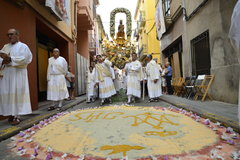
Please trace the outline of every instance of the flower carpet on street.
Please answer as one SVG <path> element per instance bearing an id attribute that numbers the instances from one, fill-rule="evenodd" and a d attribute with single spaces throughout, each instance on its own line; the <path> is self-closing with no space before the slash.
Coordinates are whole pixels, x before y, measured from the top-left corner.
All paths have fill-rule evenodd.
<path id="1" fill-rule="evenodd" d="M 115 106 L 111 106 L 101 108 L 78 110 L 77 111 L 60 113 L 52 117 L 41 122 L 11 138 L 13 142 L 8 146 L 21 157 L 28 157 L 32 159 L 63 159 L 80 160 L 127 159 L 154 160 L 158 159 L 169 160 L 179 159 L 184 160 L 235 159 L 240 158 L 238 149 L 240 141 L 238 133 L 234 132 L 232 128 L 228 128 L 222 127 L 220 123 L 214 123 L 207 119 L 202 118 L 195 114 L 184 110 L 171 107 L 167 108 L 157 107 L 116 106 Z"/>

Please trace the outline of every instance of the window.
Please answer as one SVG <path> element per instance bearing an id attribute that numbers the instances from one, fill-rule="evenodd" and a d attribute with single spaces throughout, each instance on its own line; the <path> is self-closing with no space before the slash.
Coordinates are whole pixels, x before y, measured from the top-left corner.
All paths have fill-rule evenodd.
<path id="1" fill-rule="evenodd" d="M 171 0 L 163 0 L 163 4 L 165 12 L 165 16 L 170 16 L 170 6 Z"/>
<path id="2" fill-rule="evenodd" d="M 206 31 L 205 32 L 201 34 L 192 40 L 191 41 L 192 60 L 192 73 L 193 75 L 210 74 L 211 62 L 210 54 L 209 37 L 209 33 L 210 32 Z"/>

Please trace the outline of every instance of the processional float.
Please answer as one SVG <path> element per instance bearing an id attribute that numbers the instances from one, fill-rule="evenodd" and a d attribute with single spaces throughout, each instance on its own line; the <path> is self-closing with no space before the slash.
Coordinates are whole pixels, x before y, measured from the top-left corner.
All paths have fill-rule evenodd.
<path id="1" fill-rule="evenodd" d="M 135 46 L 135 45 L 131 43 L 132 25 L 131 14 L 129 10 L 125 8 L 116 8 L 111 12 L 110 21 L 110 33 L 112 40 L 112 41 L 106 40 L 108 39 L 103 40 L 103 43 L 104 53 L 113 64 L 115 66 L 120 69 L 123 69 L 125 65 L 125 63 L 129 60 L 131 53 L 135 52 L 136 47 Z M 126 15 L 126 27 L 127 25 L 126 34 L 124 30 L 124 25 L 122 24 L 122 20 L 120 20 L 120 23 L 118 27 L 118 31 L 115 35 L 115 22 L 116 14 L 119 13 L 125 13 Z"/>

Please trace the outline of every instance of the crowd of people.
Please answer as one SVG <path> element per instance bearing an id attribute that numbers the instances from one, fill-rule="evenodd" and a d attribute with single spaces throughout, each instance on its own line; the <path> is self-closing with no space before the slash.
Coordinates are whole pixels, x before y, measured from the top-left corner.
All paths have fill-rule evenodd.
<path id="1" fill-rule="evenodd" d="M 120 69 L 114 67 L 110 61 L 108 60 L 106 56 L 96 55 L 96 62 L 94 66 L 90 66 L 89 68 L 87 80 L 88 84 L 87 88 L 87 102 L 89 103 L 94 102 L 98 96 L 101 100 L 101 106 L 105 103 L 112 103 L 111 97 L 117 93 L 121 89 L 125 90 L 128 98 L 127 104 L 135 103 L 137 97 L 138 99 L 144 97 L 146 92 L 148 92 L 149 102 L 159 101 L 159 97 L 163 94 L 174 94 L 171 86 L 172 72 L 172 68 L 168 62 L 163 66 L 157 63 L 157 61 L 153 59 L 152 55 L 147 55 L 147 63 L 145 67 L 139 60 L 136 53 L 132 53 L 128 61 L 125 65 L 124 69 L 120 70 Z M 145 88 L 145 83 L 147 87 Z"/>
<path id="2" fill-rule="evenodd" d="M 30 97 L 28 78 L 27 66 L 31 63 L 32 59 L 32 53 L 27 45 L 19 41 L 20 34 L 18 30 L 14 29 L 8 29 L 7 36 L 9 41 L 0 51 L 0 115 L 4 116 L 8 116 L 8 122 L 13 125 L 18 125 L 20 122 L 20 115 L 26 115 L 32 113 Z M 64 58 L 60 56 L 60 52 L 58 48 L 54 48 L 52 52 L 54 56 L 48 59 L 47 79 L 48 83 L 47 96 L 47 100 L 53 101 L 51 105 L 48 109 L 49 111 L 58 108 L 56 109 L 60 111 L 62 108 L 64 99 L 74 99 L 74 74 L 71 73 L 71 69 Z"/>
<path id="3" fill-rule="evenodd" d="M 95 65 L 89 67 L 87 82 L 87 102 L 92 102 L 99 98 L 101 99 L 101 106 L 105 103 L 112 103 L 111 97 L 117 93 L 122 87 L 126 92 L 128 99 L 127 104 L 134 103 L 136 98 L 140 98 L 145 95 L 145 85 L 146 83 L 150 102 L 154 101 L 158 101 L 158 99 L 162 94 L 162 88 L 164 94 L 172 94 L 171 82 L 172 74 L 172 68 L 168 62 L 163 68 L 153 60 L 151 55 L 146 56 L 148 62 L 146 66 L 142 66 L 141 62 L 139 61 L 136 53 L 132 53 L 130 61 L 125 64 L 125 68 L 121 70 L 113 67 L 112 62 L 109 61 L 106 56 L 97 55 Z M 9 39 L 9 43 L 5 45 L 0 51 L 0 115 L 7 116 L 10 118 L 8 120 L 12 125 L 16 125 L 20 123 L 19 115 L 24 115 L 32 113 L 28 80 L 27 66 L 32 60 L 32 53 L 27 45 L 19 41 L 19 32 L 15 29 L 9 29 L 7 35 Z M 56 109 L 62 111 L 63 101 L 68 100 L 74 99 L 75 75 L 71 72 L 71 68 L 68 64 L 64 57 L 60 56 L 60 51 L 58 48 L 54 48 L 52 53 L 53 56 L 48 59 L 47 78 L 48 83 L 47 92 L 47 99 L 52 102 L 48 110 L 50 111 Z"/>

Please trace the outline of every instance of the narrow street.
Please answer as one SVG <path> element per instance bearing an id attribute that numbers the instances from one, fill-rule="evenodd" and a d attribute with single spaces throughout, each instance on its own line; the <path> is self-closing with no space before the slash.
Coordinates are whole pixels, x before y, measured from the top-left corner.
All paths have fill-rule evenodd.
<path id="1" fill-rule="evenodd" d="M 240 160 L 240 26 L 240 0 L 86 0 L 0 0 L 0 19 L 1 23 L 0 36 L 0 160 L 179 160 Z"/>
<path id="2" fill-rule="evenodd" d="M 180 109 L 170 104 L 163 101 L 149 103 L 147 99 L 144 100 L 140 99 L 133 105 L 129 105 L 120 101 L 125 97 L 119 96 L 113 98 L 113 104 L 107 104 L 99 107 L 100 101 L 98 100 L 93 103 L 89 103 L 83 102 L 68 109 L 62 113 L 53 116 L 40 122 L 36 128 L 36 125 L 12 137 L 5 140 L 0 143 L 1 153 L 0 159 L 12 160 L 19 159 L 28 159 L 37 152 L 36 159 L 45 159 L 50 152 L 53 159 L 81 159 L 84 155 L 85 159 L 103 159 L 107 157 L 113 159 L 139 159 L 146 158 L 171 159 L 175 157 L 182 159 L 208 159 L 215 154 L 229 159 L 232 157 L 234 152 L 238 150 L 240 143 L 238 134 L 234 135 L 231 129 L 227 134 L 225 127 L 220 127 L 219 124 L 209 121 L 183 109 Z M 233 142 L 221 138 L 222 134 L 227 137 L 236 136 Z M 25 156 L 20 157 L 22 152 Z M 45 110 L 45 114 L 49 112 Z M 34 148 L 38 147 L 37 151 Z"/>

